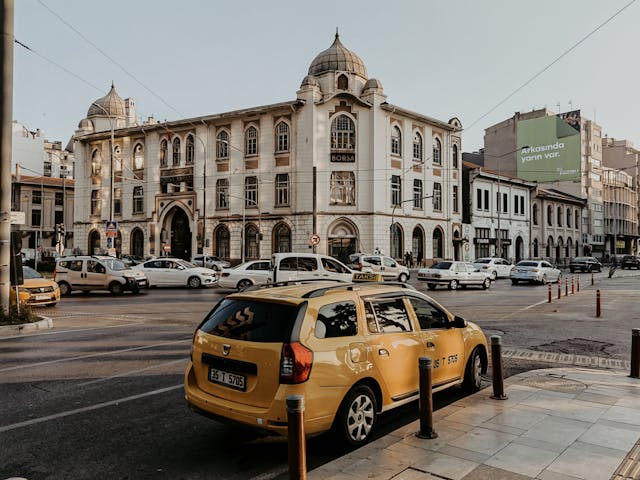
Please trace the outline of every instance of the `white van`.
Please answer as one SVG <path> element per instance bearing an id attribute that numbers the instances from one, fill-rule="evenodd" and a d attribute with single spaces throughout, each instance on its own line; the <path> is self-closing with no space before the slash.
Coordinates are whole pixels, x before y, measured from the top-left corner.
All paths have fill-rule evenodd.
<path id="1" fill-rule="evenodd" d="M 61 295 L 65 296 L 76 290 L 87 292 L 94 290 L 108 290 L 114 295 L 119 295 L 126 291 L 138 293 L 140 289 L 148 287 L 147 277 L 139 270 L 133 270 L 120 260 L 114 257 L 106 256 L 70 256 L 58 258 L 54 272 L 54 279 L 60 287 Z"/>
<path id="2" fill-rule="evenodd" d="M 278 282 L 300 280 L 337 280 L 351 283 L 354 272 L 335 258 L 319 254 L 307 253 L 276 253 L 272 255 L 272 268 L 270 278 L 270 282 Z"/>

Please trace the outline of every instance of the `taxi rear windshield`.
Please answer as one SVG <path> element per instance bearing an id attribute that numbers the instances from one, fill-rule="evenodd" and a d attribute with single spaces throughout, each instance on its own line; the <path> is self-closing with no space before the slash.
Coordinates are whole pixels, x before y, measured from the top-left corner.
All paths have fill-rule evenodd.
<path id="1" fill-rule="evenodd" d="M 276 342 L 289 342 L 295 321 L 298 315 L 299 305 L 294 305 L 246 300 L 224 299 L 215 310 L 211 312 L 200 327 L 200 331 L 225 338 L 267 343 Z"/>

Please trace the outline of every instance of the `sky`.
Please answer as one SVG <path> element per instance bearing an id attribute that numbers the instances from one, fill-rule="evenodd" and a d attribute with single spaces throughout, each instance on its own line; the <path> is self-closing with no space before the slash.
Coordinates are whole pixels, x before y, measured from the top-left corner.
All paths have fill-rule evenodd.
<path id="1" fill-rule="evenodd" d="M 519 112 L 546 107 L 556 112 L 581 109 L 583 117 L 596 121 L 610 138 L 627 139 L 640 146 L 636 107 L 640 104 L 640 66 L 636 55 L 640 40 L 640 0 L 529 0 L 466 0 L 430 1 L 326 0 L 322 2 L 243 0 L 228 1 L 206 0 L 113 0 L 98 2 L 83 0 L 15 0 L 15 38 L 33 51 L 14 44 L 13 118 L 31 130 L 42 129 L 47 139 L 67 143 L 92 102 L 107 94 L 113 81 L 121 98 L 135 98 L 138 116 L 163 121 L 207 115 L 295 99 L 298 88 L 315 56 L 330 46 L 338 27 L 342 43 L 364 61 L 370 78 L 380 79 L 389 103 L 445 121 L 457 116 L 463 124 L 463 151 L 476 151 L 483 146 L 484 129 Z M 552 62 L 597 28 L 596 32 L 551 66 Z M 627 8 L 604 26 L 598 27 L 627 4 Z"/>

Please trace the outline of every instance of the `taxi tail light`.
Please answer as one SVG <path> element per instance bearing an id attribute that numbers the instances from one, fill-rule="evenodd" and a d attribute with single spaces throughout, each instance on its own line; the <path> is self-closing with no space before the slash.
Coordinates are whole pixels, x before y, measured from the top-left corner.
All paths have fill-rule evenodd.
<path id="1" fill-rule="evenodd" d="M 532 269 L 532 272 L 537 273 L 541 270 L 538 269 Z"/>
<path id="2" fill-rule="evenodd" d="M 297 342 L 283 344 L 280 365 L 280 384 L 295 384 L 305 382 L 309 377 L 313 361 L 313 352 L 299 342 Z"/>
<path id="3" fill-rule="evenodd" d="M 482 268 L 482 269 L 486 270 L 490 268 L 486 265 L 485 264 Z"/>
<path id="4" fill-rule="evenodd" d="M 221 277 L 226 277 L 230 276 L 230 273 L 226 272 L 223 272 L 221 275 Z"/>

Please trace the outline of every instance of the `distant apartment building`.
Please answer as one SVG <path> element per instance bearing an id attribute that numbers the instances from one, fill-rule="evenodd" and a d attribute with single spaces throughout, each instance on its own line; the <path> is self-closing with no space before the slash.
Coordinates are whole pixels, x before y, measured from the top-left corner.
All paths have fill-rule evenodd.
<path id="1" fill-rule="evenodd" d="M 605 227 L 606 235 L 606 252 L 611 255 L 618 254 L 629 254 L 637 252 L 638 226 L 638 193 L 634 177 L 625 171 L 603 166 L 603 190 Z"/>
<path id="2" fill-rule="evenodd" d="M 582 238 L 580 243 L 584 244 L 583 253 L 590 252 L 603 257 L 605 250 L 605 236 L 602 170 L 603 152 L 601 127 L 594 122 L 581 116 L 579 111 L 557 114 L 545 108 L 524 113 L 517 112 L 511 117 L 485 129 L 484 144 L 484 163 L 487 168 L 497 170 L 535 182 L 543 189 L 565 193 L 577 199 L 586 199 L 587 207 L 581 210 Z M 549 246 L 550 252 L 554 248 L 559 252 L 563 252 L 566 246 L 560 246 Z M 549 242 L 550 235 L 538 239 L 545 244 Z M 545 253 L 548 246 L 542 246 Z"/>

